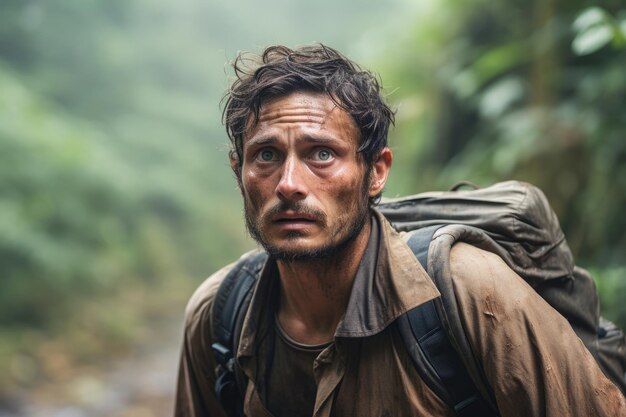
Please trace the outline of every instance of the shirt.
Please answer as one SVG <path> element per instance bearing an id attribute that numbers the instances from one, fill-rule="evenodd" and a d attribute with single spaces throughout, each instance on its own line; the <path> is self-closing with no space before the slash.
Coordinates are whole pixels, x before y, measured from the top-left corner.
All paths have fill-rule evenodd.
<path id="1" fill-rule="evenodd" d="M 472 349 L 494 391 L 498 407 L 503 417 L 626 416 L 626 404 L 623 396 L 604 375 L 565 319 L 548 305 L 534 290 L 495 255 L 460 242 L 452 249 L 450 263 L 460 315 Z M 427 301 L 439 297 L 439 292 L 404 241 L 380 213 L 374 212 L 375 222 L 379 235 L 376 256 L 364 256 L 356 276 L 346 311 L 336 330 L 334 341 L 315 358 L 313 370 L 317 389 L 312 415 L 316 417 L 344 416 L 367 417 L 398 416 L 454 416 L 453 410 L 434 394 L 418 374 L 393 323 L 399 316 Z M 215 363 L 211 349 L 210 313 L 215 292 L 232 265 L 222 269 L 204 282 L 192 297 L 187 308 L 176 403 L 176 417 L 225 416 L 214 395 Z M 244 413 L 251 417 L 272 417 L 266 406 L 272 342 L 270 343 L 276 305 L 268 302 L 278 278 L 276 264 L 269 260 L 259 280 L 243 325 L 237 360 L 248 380 L 244 401 Z M 279 387 L 289 396 L 292 387 Z"/>
<path id="2" fill-rule="evenodd" d="M 314 407 L 317 388 L 313 371 L 313 365 L 316 358 L 329 344 L 315 345 L 304 345 L 292 339 L 283 331 L 276 317 L 275 324 L 275 332 L 272 363 L 269 375 L 268 388 L 267 409 L 276 417 L 307 417 L 311 415 Z M 291 387 L 289 395 L 285 395 L 284 387 Z"/>

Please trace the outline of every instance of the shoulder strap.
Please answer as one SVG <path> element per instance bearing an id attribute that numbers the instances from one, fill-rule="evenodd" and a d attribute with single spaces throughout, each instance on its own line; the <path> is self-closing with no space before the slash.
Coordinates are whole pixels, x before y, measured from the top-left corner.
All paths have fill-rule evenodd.
<path id="1" fill-rule="evenodd" d="M 229 416 L 243 416 L 243 395 L 245 384 L 236 369 L 235 358 L 241 327 L 250 301 L 254 286 L 267 257 L 266 253 L 261 252 L 243 259 L 236 264 L 226 276 L 222 282 L 217 292 L 211 315 L 212 319 L 213 341 L 212 348 L 217 364 L 217 377 L 215 385 L 215 391 L 217 398 Z"/>
<path id="2" fill-rule="evenodd" d="M 408 312 L 399 318 L 397 322 L 402 338 L 419 374 L 434 392 L 454 409 L 458 417 L 482 417 L 497 416 L 498 414 L 482 396 L 469 375 L 459 355 L 452 345 L 439 315 L 436 303 L 441 300 L 437 299 L 423 304 Z M 420 229 L 414 232 L 407 243 L 426 271 L 429 246 L 434 233 L 442 226 L 436 225 Z"/>
<path id="3" fill-rule="evenodd" d="M 436 299 L 419 306 L 400 317 L 397 321 L 401 336 L 419 374 L 434 392 L 454 409 L 459 417 L 489 417 L 498 415 L 483 398 L 472 381 L 455 349 L 453 348 L 437 311 Z M 218 399 L 230 416 L 243 416 L 242 406 L 243 402 L 242 394 L 245 384 L 239 380 L 235 367 L 235 354 L 239 341 L 239 332 L 258 276 L 267 258 L 266 253 L 259 253 L 238 262 L 225 277 L 218 290 L 212 312 L 213 343 L 212 347 L 218 366 L 218 376 L 215 386 L 215 392 Z M 428 248 L 433 235 L 440 225 L 420 229 L 414 232 L 407 243 L 424 268 L 427 269 Z"/>

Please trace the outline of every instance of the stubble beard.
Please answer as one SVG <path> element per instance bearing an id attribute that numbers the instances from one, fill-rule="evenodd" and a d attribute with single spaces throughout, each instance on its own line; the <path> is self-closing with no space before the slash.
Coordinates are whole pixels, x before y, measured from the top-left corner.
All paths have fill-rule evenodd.
<path id="1" fill-rule="evenodd" d="M 288 210 L 309 214 L 314 216 L 320 227 L 324 228 L 328 227 L 328 220 L 325 213 L 306 206 L 300 201 L 292 203 L 288 202 L 282 202 L 273 207 L 261 216 L 252 214 L 249 200 L 244 196 L 244 212 L 247 229 L 251 237 L 262 246 L 268 254 L 278 260 L 289 262 L 304 262 L 322 260 L 342 256 L 344 251 L 355 239 L 360 233 L 369 217 L 369 200 L 366 192 L 356 203 L 356 207 L 346 208 L 345 213 L 355 213 L 344 221 L 337 221 L 337 226 L 325 243 L 318 247 L 308 249 L 296 250 L 285 249 L 271 244 L 262 233 L 263 225 L 271 223 L 270 217 L 277 213 Z M 286 240 L 294 240 L 304 235 L 300 232 L 292 231 L 287 234 Z"/>

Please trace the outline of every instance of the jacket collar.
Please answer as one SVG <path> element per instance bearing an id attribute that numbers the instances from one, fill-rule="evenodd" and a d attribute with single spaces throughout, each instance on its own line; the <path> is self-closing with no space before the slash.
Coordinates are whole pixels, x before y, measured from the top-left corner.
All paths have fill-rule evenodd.
<path id="1" fill-rule="evenodd" d="M 438 290 L 410 249 L 384 216 L 375 209 L 373 213 L 372 231 L 366 252 L 359 266 L 344 318 L 340 321 L 334 337 L 364 337 L 379 333 L 403 314 L 427 301 L 439 296 Z"/>
<path id="2" fill-rule="evenodd" d="M 424 303 L 439 296 L 439 292 L 402 237 L 379 211 L 373 209 L 372 222 L 372 230 L 366 251 L 362 259 L 357 272 L 345 314 L 335 331 L 335 338 L 365 337 L 377 334 L 403 314 Z M 248 362 L 243 358 L 254 356 L 264 357 L 260 349 L 261 344 L 271 331 L 278 300 L 278 270 L 275 260 L 270 257 L 264 267 L 255 290 L 244 322 L 237 356 L 238 360 Z M 250 363 L 248 369 L 257 374 L 255 364 Z"/>

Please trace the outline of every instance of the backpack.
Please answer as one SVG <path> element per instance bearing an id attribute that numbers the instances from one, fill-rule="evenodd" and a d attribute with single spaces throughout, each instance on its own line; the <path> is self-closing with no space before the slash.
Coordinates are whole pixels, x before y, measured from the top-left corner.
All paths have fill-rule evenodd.
<path id="1" fill-rule="evenodd" d="M 622 392 L 626 394 L 626 343 L 623 332 L 612 323 L 599 315 L 599 305 L 595 284 L 587 271 L 574 265 L 573 258 L 557 219 L 544 194 L 537 188 L 527 183 L 508 181 L 480 189 L 459 191 L 457 186 L 448 192 L 430 192 L 381 202 L 378 208 L 398 232 L 406 232 L 405 241 L 441 292 L 441 297 L 421 305 L 403 315 L 394 323 L 398 328 L 408 352 L 419 374 L 434 392 L 454 409 L 459 417 L 498 415 L 493 394 L 480 365 L 475 360 L 462 326 L 448 268 L 450 250 L 456 242 L 463 241 L 498 255 L 558 312 L 564 316 L 596 360 L 607 377 L 611 379 Z M 230 416 L 241 416 L 246 382 L 236 367 L 235 358 L 242 324 L 257 279 L 268 257 L 263 251 L 244 257 L 231 269 L 218 289 L 212 313 L 213 349 L 217 364 L 216 396 Z"/>

